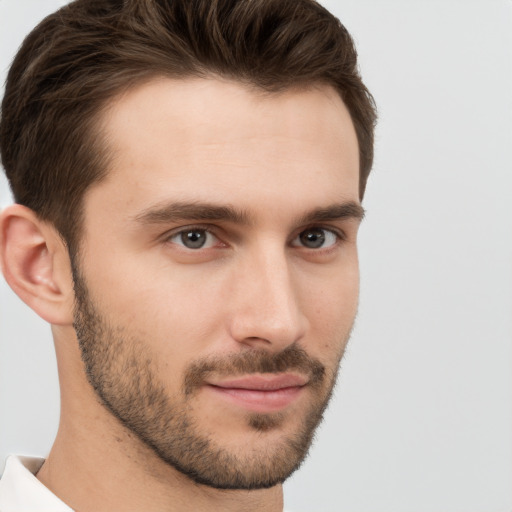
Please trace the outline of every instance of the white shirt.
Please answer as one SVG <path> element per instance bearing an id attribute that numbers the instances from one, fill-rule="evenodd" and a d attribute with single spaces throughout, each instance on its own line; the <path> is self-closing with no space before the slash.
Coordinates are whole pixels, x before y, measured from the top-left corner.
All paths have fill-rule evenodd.
<path id="1" fill-rule="evenodd" d="M 10 456 L 7 460 L 4 472 L 0 481 L 0 512 L 72 512 L 74 511 L 59 499 L 34 476 L 43 464 L 44 459 L 40 458 L 14 456 Z"/>
<path id="2" fill-rule="evenodd" d="M 73 510 L 58 498 L 34 476 L 40 468 L 44 462 L 43 458 L 16 456 L 11 456 L 7 459 L 4 472 L 0 481 L 0 512 L 73 512 Z"/>

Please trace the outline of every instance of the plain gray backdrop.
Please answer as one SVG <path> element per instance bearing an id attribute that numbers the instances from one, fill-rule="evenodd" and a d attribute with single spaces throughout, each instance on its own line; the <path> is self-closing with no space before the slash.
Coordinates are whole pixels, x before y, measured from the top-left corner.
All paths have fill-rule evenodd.
<path id="1" fill-rule="evenodd" d="M 361 296 L 357 326 L 345 357 L 336 394 L 307 462 L 286 485 L 286 506 L 296 512 L 508 512 L 512 510 L 512 6 L 510 0 L 326 0 L 322 2 L 342 20 L 357 41 L 362 75 L 376 99 L 380 111 L 375 164 L 364 203 L 368 213 L 360 234 Z M 0 277 L 0 462 L 9 453 L 46 455 L 55 434 L 59 409 L 56 367 L 49 328 L 15 296 Z M 0 77 L 3 83 L 7 67 L 23 37 L 43 16 L 66 2 L 54 0 L 0 0 Z M 4 176 L 0 180 L 0 208 L 12 202 Z"/>

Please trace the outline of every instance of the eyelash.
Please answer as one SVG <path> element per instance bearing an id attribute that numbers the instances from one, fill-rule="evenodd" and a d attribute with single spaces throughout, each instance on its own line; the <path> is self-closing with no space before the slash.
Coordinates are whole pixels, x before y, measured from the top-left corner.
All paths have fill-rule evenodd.
<path id="1" fill-rule="evenodd" d="M 177 231 L 170 233 L 166 236 L 164 241 L 170 243 L 177 243 L 171 240 L 181 235 L 182 236 L 187 233 L 198 232 L 203 232 L 214 237 L 220 241 L 220 239 L 213 231 L 210 227 L 206 226 L 198 225 L 194 225 L 196 226 L 192 226 L 181 228 Z M 202 246 L 196 249 L 191 248 L 187 247 L 183 244 L 176 244 L 181 245 L 186 249 L 193 251 L 204 248 Z"/>
<path id="2" fill-rule="evenodd" d="M 301 229 L 301 231 L 294 235 L 289 243 L 292 247 L 296 247 L 317 252 L 331 250 L 342 242 L 346 240 L 346 234 L 341 230 L 331 227 L 327 227 L 319 225 L 311 225 L 311 226 Z M 201 249 L 208 249 L 213 247 L 206 247 L 201 246 L 196 248 L 191 248 L 179 243 L 171 241 L 175 238 L 181 235 L 182 236 L 187 233 L 198 232 L 203 232 L 216 238 L 223 246 L 228 246 L 222 242 L 220 237 L 212 230 L 210 226 L 200 225 L 193 225 L 187 227 L 181 228 L 177 231 L 172 232 L 165 236 L 164 241 L 168 243 L 174 243 L 182 247 L 186 250 L 193 251 L 197 251 Z M 325 232 L 331 234 L 335 239 L 333 243 L 330 246 L 326 247 L 321 246 L 317 248 L 307 247 L 303 245 L 293 245 L 292 243 L 305 233 L 315 231 L 315 230 Z"/>
<path id="3" fill-rule="evenodd" d="M 346 239 L 345 234 L 340 230 L 329 227 L 313 225 L 303 229 L 293 237 L 291 244 L 292 246 L 318 252 L 322 251 L 327 252 L 333 249 Z M 308 247 L 303 244 L 294 245 L 293 243 L 305 234 L 310 234 L 316 231 L 317 233 L 321 231 L 321 237 L 323 240 L 322 244 L 318 247 Z M 332 239 L 330 244 L 326 246 L 323 244 L 328 241 L 330 236 Z"/>

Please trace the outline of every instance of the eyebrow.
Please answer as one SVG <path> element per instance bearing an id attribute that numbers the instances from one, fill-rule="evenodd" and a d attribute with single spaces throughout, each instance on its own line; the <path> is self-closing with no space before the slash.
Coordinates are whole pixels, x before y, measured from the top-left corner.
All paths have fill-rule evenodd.
<path id="1" fill-rule="evenodd" d="M 365 215 L 365 210 L 358 202 L 352 201 L 348 201 L 340 204 L 336 204 L 325 207 L 319 208 L 307 213 L 300 219 L 299 224 L 306 224 L 314 222 L 329 221 L 348 219 L 353 219 L 361 222 Z"/>
<path id="2" fill-rule="evenodd" d="M 210 203 L 196 202 L 176 202 L 148 208 L 134 217 L 135 221 L 143 225 L 175 223 L 181 221 L 221 221 L 244 225 L 252 224 L 252 218 L 248 212 L 236 208 L 230 205 L 218 205 Z M 315 209 L 300 217 L 298 224 L 346 219 L 363 220 L 365 212 L 362 206 L 353 200 L 339 204 L 335 204 Z"/>
<path id="3" fill-rule="evenodd" d="M 150 208 L 135 216 L 137 222 L 145 225 L 150 224 L 154 224 L 171 223 L 184 220 L 201 221 L 224 221 L 239 224 L 249 224 L 250 220 L 249 215 L 244 211 L 237 209 L 230 205 L 218 205 L 209 203 L 197 202 L 176 202 Z"/>

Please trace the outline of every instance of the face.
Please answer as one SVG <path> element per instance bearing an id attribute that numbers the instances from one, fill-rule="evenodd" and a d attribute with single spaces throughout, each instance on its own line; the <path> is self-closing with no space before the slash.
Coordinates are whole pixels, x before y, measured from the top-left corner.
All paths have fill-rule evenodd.
<path id="1" fill-rule="evenodd" d="M 89 189 L 84 199 L 84 230 L 79 256 L 74 262 L 77 302 L 75 325 L 87 374 L 103 405 L 162 460 L 200 483 L 219 488 L 251 489 L 274 486 L 294 471 L 305 456 L 330 395 L 356 312 L 358 293 L 357 231 L 362 213 L 358 198 L 358 145 L 351 119 L 338 94 L 327 86 L 268 95 L 239 84 L 212 79 L 174 81 L 162 78 L 130 91 L 118 99 L 102 120 L 113 158 L 107 178 Z"/>

